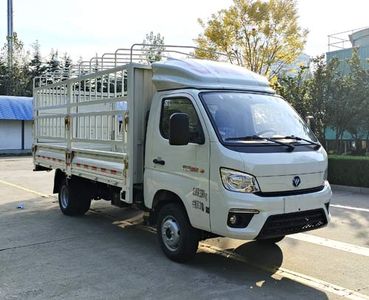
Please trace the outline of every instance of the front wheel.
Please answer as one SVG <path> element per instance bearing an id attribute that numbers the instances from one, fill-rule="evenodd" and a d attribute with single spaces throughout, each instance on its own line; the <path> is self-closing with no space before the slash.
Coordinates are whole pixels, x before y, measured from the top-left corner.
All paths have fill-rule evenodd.
<path id="1" fill-rule="evenodd" d="M 166 256 L 170 259 L 177 262 L 186 262 L 195 256 L 198 246 L 199 238 L 197 230 L 191 226 L 186 213 L 183 207 L 173 202 L 162 207 L 159 212 L 157 226 L 157 236 L 162 249 Z"/>
<path id="2" fill-rule="evenodd" d="M 91 204 L 91 200 L 84 191 L 80 191 L 78 195 L 77 186 L 70 180 L 64 179 L 60 186 L 59 195 L 58 193 L 59 206 L 63 214 L 70 216 L 74 216 L 83 215 L 89 210 Z"/>

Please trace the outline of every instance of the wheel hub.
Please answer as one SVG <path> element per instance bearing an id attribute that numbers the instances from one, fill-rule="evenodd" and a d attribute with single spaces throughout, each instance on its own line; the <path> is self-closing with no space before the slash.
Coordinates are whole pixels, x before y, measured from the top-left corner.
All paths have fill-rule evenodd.
<path id="1" fill-rule="evenodd" d="M 165 245 L 170 251 L 174 251 L 178 249 L 180 238 L 180 229 L 178 223 L 174 217 L 170 216 L 167 216 L 162 223 L 161 231 L 162 233 L 162 239 Z"/>
<path id="2" fill-rule="evenodd" d="M 63 209 L 67 209 L 69 202 L 69 195 L 67 187 L 64 185 L 61 187 L 60 194 L 61 205 Z"/>

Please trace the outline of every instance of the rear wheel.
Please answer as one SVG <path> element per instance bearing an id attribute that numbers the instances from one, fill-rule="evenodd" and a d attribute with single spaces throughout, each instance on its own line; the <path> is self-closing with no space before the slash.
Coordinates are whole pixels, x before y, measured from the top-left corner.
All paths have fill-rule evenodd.
<path id="1" fill-rule="evenodd" d="M 279 242 L 285 238 L 285 236 L 278 236 L 280 237 L 276 237 L 264 239 L 257 240 L 258 243 L 263 244 L 274 244 Z"/>
<path id="2" fill-rule="evenodd" d="M 60 186 L 58 197 L 59 202 L 59 206 L 63 214 L 70 216 L 74 216 L 83 215 L 89 210 L 91 202 L 91 198 L 89 198 L 86 192 L 82 191 L 78 191 L 77 186 L 70 180 L 64 179 Z"/>
<path id="3" fill-rule="evenodd" d="M 199 238 L 197 230 L 191 226 L 184 208 L 180 205 L 174 203 L 170 203 L 162 207 L 159 212 L 157 226 L 157 234 L 159 242 L 163 251 L 169 259 L 178 262 L 186 262 L 195 256 L 198 246 Z"/>

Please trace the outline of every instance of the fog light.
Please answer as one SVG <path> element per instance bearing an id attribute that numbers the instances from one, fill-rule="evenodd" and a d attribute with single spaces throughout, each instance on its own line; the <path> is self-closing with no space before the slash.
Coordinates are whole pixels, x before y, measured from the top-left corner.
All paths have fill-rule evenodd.
<path id="1" fill-rule="evenodd" d="M 237 216 L 233 214 L 234 215 L 230 215 L 229 220 L 229 222 L 231 225 L 235 225 L 237 222 Z"/>
<path id="2" fill-rule="evenodd" d="M 255 214 L 253 213 L 235 212 L 231 211 L 233 210 L 231 209 L 228 214 L 227 221 L 227 225 L 232 228 L 246 228 L 250 222 L 252 218 Z"/>

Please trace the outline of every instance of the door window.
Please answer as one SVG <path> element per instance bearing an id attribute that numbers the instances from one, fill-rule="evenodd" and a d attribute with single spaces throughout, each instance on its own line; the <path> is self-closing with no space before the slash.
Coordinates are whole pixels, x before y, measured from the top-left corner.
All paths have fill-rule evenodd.
<path id="1" fill-rule="evenodd" d="M 189 116 L 190 138 L 190 143 L 199 143 L 203 138 L 203 132 L 195 109 L 192 103 L 189 99 L 185 98 L 168 98 L 163 100 L 162 107 L 160 123 L 160 130 L 161 134 L 165 139 L 169 139 L 169 120 L 172 114 L 177 113 L 185 113 Z"/>

